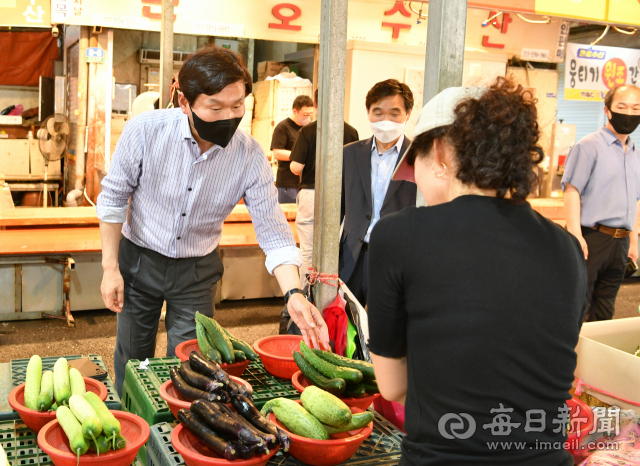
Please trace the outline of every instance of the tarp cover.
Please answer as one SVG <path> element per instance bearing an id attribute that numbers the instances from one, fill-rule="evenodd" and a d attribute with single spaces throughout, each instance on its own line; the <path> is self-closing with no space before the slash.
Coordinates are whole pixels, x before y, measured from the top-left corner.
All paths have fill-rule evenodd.
<path id="1" fill-rule="evenodd" d="M 0 32 L 0 48 L 3 52 L 0 61 L 0 85 L 33 86 L 39 86 L 39 76 L 52 77 L 52 60 L 57 60 L 59 56 L 57 41 L 49 30 L 44 32 Z"/>

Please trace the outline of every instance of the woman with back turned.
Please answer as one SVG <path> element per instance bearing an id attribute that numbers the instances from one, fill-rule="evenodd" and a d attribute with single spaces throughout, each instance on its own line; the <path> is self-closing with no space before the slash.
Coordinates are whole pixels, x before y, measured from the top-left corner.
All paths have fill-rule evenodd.
<path id="1" fill-rule="evenodd" d="M 564 450 L 568 417 L 564 402 L 568 399 L 576 363 L 575 349 L 586 307 L 587 281 L 585 263 L 578 239 L 532 210 L 526 199 L 535 186 L 534 166 L 542 160 L 535 102 L 511 81 L 501 78 L 490 88 L 449 88 L 430 101 L 420 114 L 413 141 L 393 178 L 415 181 L 430 207 L 408 208 L 382 219 L 372 232 L 370 248 L 368 313 L 370 326 L 370 348 L 381 393 L 386 399 L 406 403 L 406 437 L 403 442 L 402 465 L 464 465 L 572 466 L 572 456 Z"/>

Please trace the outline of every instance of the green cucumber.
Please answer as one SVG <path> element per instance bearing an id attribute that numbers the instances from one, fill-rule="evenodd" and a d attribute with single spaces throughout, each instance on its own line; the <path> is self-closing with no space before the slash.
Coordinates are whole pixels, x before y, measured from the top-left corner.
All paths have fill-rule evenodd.
<path id="1" fill-rule="evenodd" d="M 293 356 L 295 362 L 302 373 L 309 382 L 334 395 L 337 396 L 341 395 L 346 390 L 346 384 L 344 380 L 339 378 L 330 379 L 326 377 L 305 360 L 301 353 L 294 351 Z"/>
<path id="2" fill-rule="evenodd" d="M 225 363 L 231 363 L 235 362 L 235 357 L 233 347 L 229 339 L 224 333 L 219 325 L 215 320 L 204 315 L 196 311 L 195 319 L 203 325 L 212 342 L 214 343 L 215 347 L 220 353 Z"/>
<path id="3" fill-rule="evenodd" d="M 126 439 L 124 436 L 120 435 L 118 435 L 115 440 L 115 443 L 114 450 L 119 450 L 125 447 L 127 443 Z"/>
<path id="4" fill-rule="evenodd" d="M 358 370 L 344 367 L 340 367 L 328 362 L 314 354 L 312 350 L 302 341 L 300 341 L 300 348 L 303 356 L 314 368 L 329 378 L 342 378 L 348 384 L 357 384 L 361 382 L 363 377 L 362 373 Z"/>
<path id="5" fill-rule="evenodd" d="M 69 406 L 72 412 L 81 424 L 82 426 L 82 432 L 85 438 L 95 440 L 102 432 L 102 423 L 98 417 L 96 412 L 86 399 L 81 395 L 74 394 L 70 397 Z"/>
<path id="6" fill-rule="evenodd" d="M 52 405 L 54 400 L 54 396 L 53 371 L 46 371 L 42 374 L 41 385 L 41 390 L 36 403 L 38 411 L 48 411 Z"/>
<path id="7" fill-rule="evenodd" d="M 68 405 L 68 401 L 71 395 L 68 362 L 65 358 L 59 358 L 55 363 L 53 372 L 54 374 L 54 395 L 56 402 L 59 406 Z"/>
<path id="8" fill-rule="evenodd" d="M 91 441 L 89 447 L 92 452 L 97 453 L 99 458 L 100 453 L 107 453 L 111 448 L 111 440 L 103 435 L 98 436 L 93 443 Z"/>
<path id="9" fill-rule="evenodd" d="M 246 361 L 247 359 L 246 355 L 243 351 L 239 350 L 234 350 L 234 351 L 236 362 Z"/>
<path id="10" fill-rule="evenodd" d="M 335 396 L 315 386 L 308 386 L 302 393 L 300 397 L 303 407 L 319 420 L 321 423 L 335 427 L 345 426 L 351 422 L 352 414 L 351 409 L 342 401 Z"/>
<path id="11" fill-rule="evenodd" d="M 251 362 L 257 360 L 258 356 L 250 345 L 244 341 L 239 339 L 235 337 L 231 334 L 223 327 L 221 327 L 224 332 L 231 342 L 234 349 L 237 350 L 242 351 Z"/>
<path id="12" fill-rule="evenodd" d="M 365 387 L 366 393 L 373 394 L 379 393 L 379 389 L 376 380 L 370 380 L 368 381 L 364 381 L 360 384 Z"/>
<path id="13" fill-rule="evenodd" d="M 71 395 L 78 395 L 83 396 L 86 392 L 86 388 L 83 376 L 76 368 L 70 368 L 69 371 L 69 377 L 70 383 Z"/>
<path id="14" fill-rule="evenodd" d="M 356 360 L 337 355 L 328 351 L 325 351 L 317 349 L 312 349 L 313 353 L 328 362 L 341 367 L 345 367 L 358 370 L 363 373 L 363 379 L 368 380 L 374 380 L 375 376 L 373 364 L 364 361 Z"/>
<path id="15" fill-rule="evenodd" d="M 311 414 L 303 407 L 294 401 L 282 398 L 277 398 L 266 402 L 261 411 L 261 415 L 266 416 L 273 411 L 278 421 L 294 434 L 313 439 L 324 440 L 328 440 L 329 436 L 318 419 Z"/>
<path id="16" fill-rule="evenodd" d="M 50 411 L 57 411 L 58 407 L 58 404 L 54 402 L 51 406 L 49 410 Z"/>
<path id="17" fill-rule="evenodd" d="M 374 417 L 374 414 L 368 411 L 361 413 L 353 414 L 352 418 L 350 423 L 344 426 L 338 428 L 323 424 L 323 426 L 329 435 L 356 430 L 363 428 L 373 421 Z"/>
<path id="18" fill-rule="evenodd" d="M 87 392 L 84 396 L 85 400 L 89 403 L 96 413 L 102 424 L 102 430 L 105 436 L 111 439 L 113 443 L 113 447 L 115 448 L 116 437 L 121 434 L 121 427 L 120 423 L 95 393 L 91 392 Z"/>
<path id="19" fill-rule="evenodd" d="M 79 465 L 79 456 L 86 453 L 88 451 L 89 447 L 82 433 L 82 427 L 69 408 L 65 406 L 60 406 L 56 412 L 56 417 L 60 425 L 64 431 L 69 441 L 70 448 L 77 456 Z"/>
<path id="20" fill-rule="evenodd" d="M 221 364 L 222 362 L 220 354 L 211 343 L 206 331 L 203 325 L 198 321 L 196 321 L 196 333 L 198 345 L 201 354 L 207 359 L 215 361 L 216 363 Z"/>
<path id="21" fill-rule="evenodd" d="M 347 386 L 347 388 L 345 391 L 345 396 L 352 397 L 358 397 L 362 396 L 366 394 L 366 388 L 362 383 L 360 384 Z"/>
<path id="22" fill-rule="evenodd" d="M 24 403 L 27 408 L 37 410 L 38 408 L 37 402 L 41 391 L 42 365 L 42 361 L 39 355 L 33 355 L 30 359 L 27 367 L 24 394 Z"/>

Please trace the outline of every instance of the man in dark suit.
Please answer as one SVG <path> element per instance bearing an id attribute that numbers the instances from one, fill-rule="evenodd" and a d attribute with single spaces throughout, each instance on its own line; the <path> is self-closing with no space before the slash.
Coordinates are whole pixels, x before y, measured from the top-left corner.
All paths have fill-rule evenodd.
<path id="1" fill-rule="evenodd" d="M 407 181 L 392 181 L 391 178 L 396 166 L 411 142 L 404 134 L 406 123 L 410 116 L 414 102 L 412 93 L 408 86 L 394 79 L 390 79 L 375 84 L 366 96 L 366 107 L 373 137 L 349 144 L 343 150 L 342 200 L 341 216 L 343 223 L 343 232 L 341 237 L 339 275 L 362 305 L 366 305 L 368 282 L 367 274 L 369 237 L 374 226 L 381 217 L 401 210 L 405 207 L 416 205 L 416 185 Z"/>

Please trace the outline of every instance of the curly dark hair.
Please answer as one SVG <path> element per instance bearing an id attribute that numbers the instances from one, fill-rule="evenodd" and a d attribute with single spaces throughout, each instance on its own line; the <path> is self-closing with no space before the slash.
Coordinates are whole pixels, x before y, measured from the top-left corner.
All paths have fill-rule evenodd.
<path id="1" fill-rule="evenodd" d="M 508 196 L 516 202 L 523 202 L 538 184 L 538 178 L 534 171 L 535 166 L 543 160 L 544 153 L 539 143 L 540 131 L 537 119 L 536 101 L 521 85 L 500 76 L 479 98 L 468 98 L 460 102 L 454 111 L 456 118 L 452 125 L 433 129 L 419 135 L 414 140 L 407 161 L 412 165 L 416 157 L 427 157 L 431 151 L 434 139 L 444 137 L 455 148 L 457 169 L 456 177 L 466 185 L 474 185 L 481 189 L 495 190 L 499 199 Z"/>

